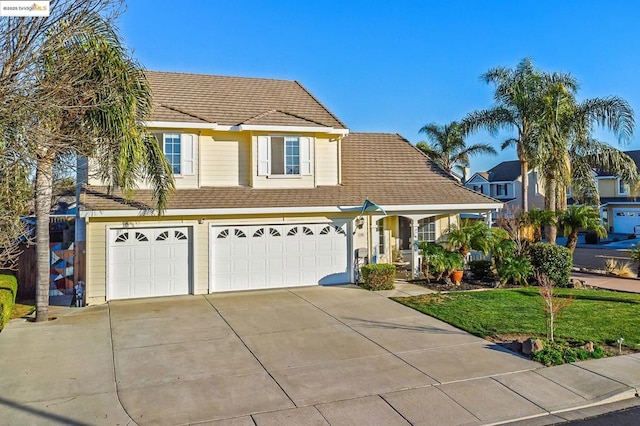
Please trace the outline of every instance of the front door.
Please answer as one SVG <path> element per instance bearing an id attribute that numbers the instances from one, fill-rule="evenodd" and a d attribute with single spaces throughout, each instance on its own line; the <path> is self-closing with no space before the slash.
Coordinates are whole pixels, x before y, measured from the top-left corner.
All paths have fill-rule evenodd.
<path id="1" fill-rule="evenodd" d="M 399 250 L 411 250 L 411 220 L 407 218 L 400 216 L 399 219 L 399 235 L 400 241 Z"/>

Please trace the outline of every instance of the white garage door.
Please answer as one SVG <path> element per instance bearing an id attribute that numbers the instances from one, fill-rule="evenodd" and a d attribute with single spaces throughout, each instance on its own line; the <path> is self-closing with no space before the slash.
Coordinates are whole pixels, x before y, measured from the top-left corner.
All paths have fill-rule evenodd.
<path id="1" fill-rule="evenodd" d="M 325 284 L 349 283 L 348 254 L 346 224 L 325 224 L 270 225 L 248 226 L 212 226 L 210 234 L 211 242 L 211 281 L 210 288 L 212 292 L 286 287 Z"/>
<path id="2" fill-rule="evenodd" d="M 109 299 L 120 299 L 189 294 L 190 259 L 189 252 L 189 230 L 185 227 L 172 227 L 170 228 L 145 228 L 111 229 L 109 233 L 109 254 L 108 295 Z"/>
<path id="3" fill-rule="evenodd" d="M 634 226 L 640 226 L 640 209 L 634 209 L 614 208 L 612 214 L 613 212 L 613 223 L 614 233 L 620 233 L 629 234 L 634 233 Z"/>

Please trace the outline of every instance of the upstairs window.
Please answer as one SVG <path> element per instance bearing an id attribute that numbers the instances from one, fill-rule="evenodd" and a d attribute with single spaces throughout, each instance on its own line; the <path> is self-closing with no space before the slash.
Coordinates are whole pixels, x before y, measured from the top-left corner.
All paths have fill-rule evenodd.
<path id="1" fill-rule="evenodd" d="M 174 175 L 183 176 L 194 174 L 194 135 L 190 134 L 170 133 L 163 133 L 156 136 L 161 143 L 163 151 L 170 165 L 172 171 Z"/>
<path id="2" fill-rule="evenodd" d="M 619 179 L 618 180 L 618 194 L 621 195 L 627 195 L 629 191 L 629 187 L 628 186 L 623 180 Z"/>
<path id="3" fill-rule="evenodd" d="M 258 176 L 296 176 L 311 175 L 311 140 L 307 137 L 285 136 L 258 136 Z"/>
<path id="4" fill-rule="evenodd" d="M 496 189 L 497 192 L 496 193 L 497 196 L 506 196 L 507 194 L 507 184 L 497 184 Z"/>
<path id="5" fill-rule="evenodd" d="M 181 166 L 181 151 L 180 134 L 163 134 L 163 150 L 168 160 L 171 167 L 173 173 L 179 175 L 181 174 L 182 167 Z"/>

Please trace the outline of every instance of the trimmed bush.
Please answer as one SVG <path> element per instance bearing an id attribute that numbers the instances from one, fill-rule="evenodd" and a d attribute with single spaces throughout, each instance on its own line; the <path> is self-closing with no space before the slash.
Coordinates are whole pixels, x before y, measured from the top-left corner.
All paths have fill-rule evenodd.
<path id="1" fill-rule="evenodd" d="M 396 267 L 391 264 L 369 264 L 363 266 L 361 270 L 363 281 L 363 288 L 374 291 L 379 290 L 390 290 L 395 288 L 394 283 Z"/>
<path id="2" fill-rule="evenodd" d="M 0 275 L 0 329 L 1 331 L 10 318 L 12 313 L 17 291 L 17 278 L 11 275 Z"/>
<path id="3" fill-rule="evenodd" d="M 568 287 L 572 264 L 572 256 L 571 252 L 568 248 L 560 246 L 544 243 L 537 243 L 530 246 L 529 253 L 532 265 L 536 273 L 540 273 L 545 274 L 557 287 Z"/>
<path id="4" fill-rule="evenodd" d="M 493 274 L 491 261 L 483 260 L 475 260 L 469 262 L 468 265 L 470 271 L 476 279 L 483 280 L 489 279 L 493 278 L 494 274 Z"/>

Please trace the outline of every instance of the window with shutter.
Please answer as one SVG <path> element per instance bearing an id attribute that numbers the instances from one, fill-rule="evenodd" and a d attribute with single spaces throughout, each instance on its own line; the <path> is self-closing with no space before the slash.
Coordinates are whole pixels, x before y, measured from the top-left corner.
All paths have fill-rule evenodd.
<path id="1" fill-rule="evenodd" d="M 311 163 L 311 138 L 307 137 L 283 136 L 259 136 L 257 140 L 258 161 L 257 170 L 259 176 L 303 176 L 312 174 Z"/>

